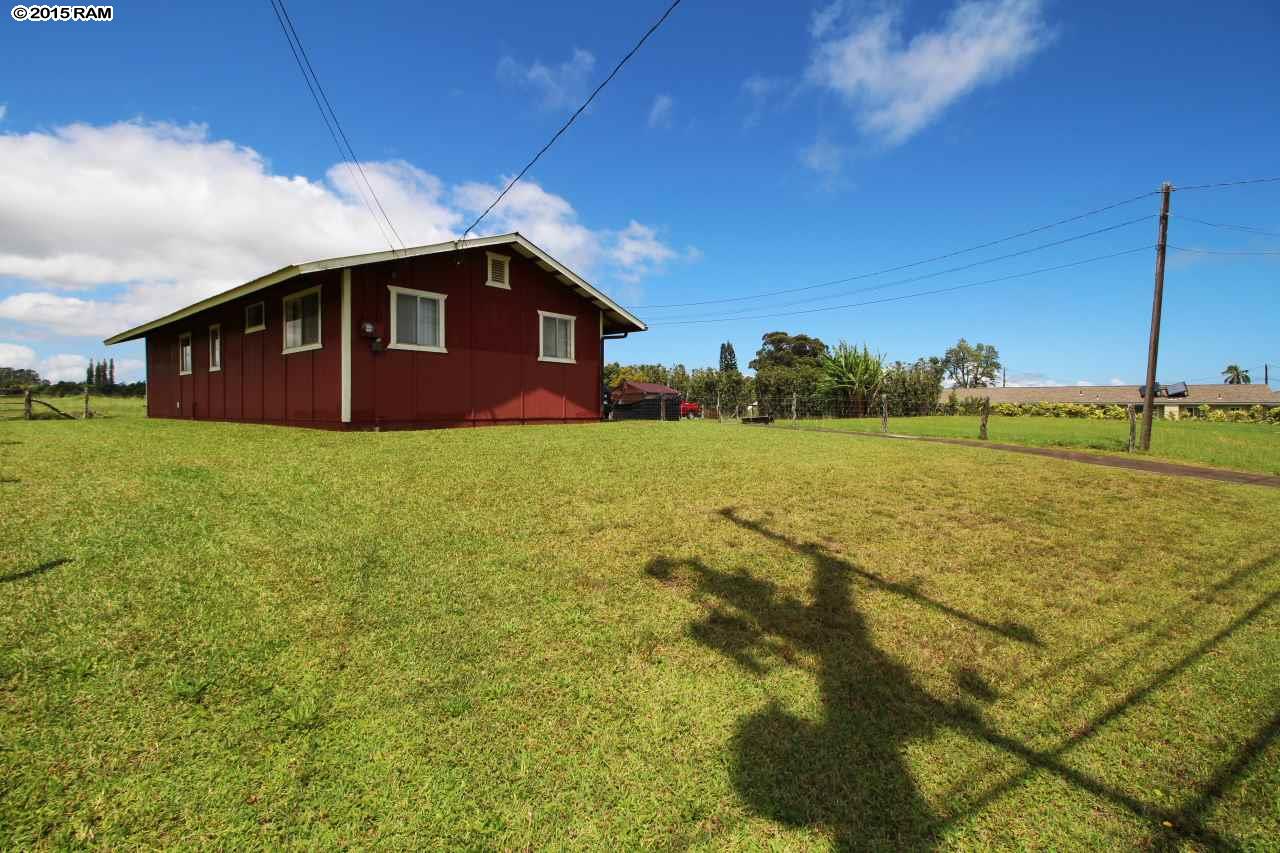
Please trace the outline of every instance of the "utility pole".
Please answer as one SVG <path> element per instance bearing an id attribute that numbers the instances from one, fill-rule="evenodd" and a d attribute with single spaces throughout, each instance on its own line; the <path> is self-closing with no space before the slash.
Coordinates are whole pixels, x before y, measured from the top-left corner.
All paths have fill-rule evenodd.
<path id="1" fill-rule="evenodd" d="M 1162 200 L 1156 258 L 1153 302 L 1142 426 L 1141 450 L 1150 450 L 1153 416 L 1162 307 L 1169 210 L 1172 185 L 1167 181 L 1162 184 Z"/>

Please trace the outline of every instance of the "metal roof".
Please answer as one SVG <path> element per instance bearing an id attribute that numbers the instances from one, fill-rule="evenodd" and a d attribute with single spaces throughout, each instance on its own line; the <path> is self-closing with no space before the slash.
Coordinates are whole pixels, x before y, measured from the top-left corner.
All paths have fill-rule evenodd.
<path id="1" fill-rule="evenodd" d="M 385 251 L 326 259 L 290 265 L 154 320 L 107 338 L 103 343 L 110 345 L 136 339 L 155 329 L 295 277 L 310 273 L 403 259 L 458 250 L 509 245 L 525 257 L 533 259 L 542 269 L 555 274 L 558 279 L 604 311 L 613 324 L 627 331 L 645 331 L 648 327 L 635 316 L 516 231 L 508 234 L 458 241 L 451 241 L 394 251 Z"/>
<path id="2" fill-rule="evenodd" d="M 992 403 L 1035 403 L 1142 404 L 1143 398 L 1136 385 L 1118 386 L 1062 386 L 954 388 L 944 389 L 944 398 L 954 391 L 958 400 L 966 397 L 989 398 Z M 1156 396 L 1154 405 L 1253 405 L 1280 406 L 1280 394 L 1272 391 L 1262 384 L 1236 384 L 1189 384 L 1187 397 Z"/>

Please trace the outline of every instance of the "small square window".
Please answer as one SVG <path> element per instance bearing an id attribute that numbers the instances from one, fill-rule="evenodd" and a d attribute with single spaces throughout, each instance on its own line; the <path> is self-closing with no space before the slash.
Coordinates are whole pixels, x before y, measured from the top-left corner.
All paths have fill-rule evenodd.
<path id="1" fill-rule="evenodd" d="M 389 286 L 391 297 L 391 341 L 388 348 L 438 352 L 447 352 L 445 345 L 445 295 L 393 286 Z"/>
<path id="2" fill-rule="evenodd" d="M 539 311 L 539 360 L 543 361 L 575 363 L 574 348 L 574 338 L 575 316 Z"/>
<path id="3" fill-rule="evenodd" d="M 180 375 L 188 375 L 192 373 L 193 356 L 192 347 L 192 337 L 191 333 L 181 333 L 178 338 L 178 363 Z"/>
<path id="4" fill-rule="evenodd" d="M 246 306 L 245 313 L 245 333 L 260 331 L 265 329 L 265 302 L 257 302 Z"/>
<path id="5" fill-rule="evenodd" d="M 222 367 L 221 360 L 222 351 L 221 330 L 220 324 L 214 324 L 209 327 L 209 371 L 212 372 L 220 371 Z"/>
<path id="6" fill-rule="evenodd" d="M 486 285 L 510 290 L 510 257 L 487 251 L 487 276 Z"/>
<path id="7" fill-rule="evenodd" d="M 285 297 L 283 301 L 284 315 L 284 344 L 283 353 L 298 352 L 321 348 L 320 329 L 321 313 L 320 286 Z"/>

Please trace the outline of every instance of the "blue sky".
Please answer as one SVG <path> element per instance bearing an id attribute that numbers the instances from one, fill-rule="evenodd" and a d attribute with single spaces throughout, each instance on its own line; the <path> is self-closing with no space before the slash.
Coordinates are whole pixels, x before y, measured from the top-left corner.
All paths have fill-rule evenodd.
<path id="1" fill-rule="evenodd" d="M 1165 179 L 1180 185 L 1280 175 L 1279 59 L 1280 11 L 1272 4 L 1034 2 L 733 4 L 685 1 L 481 231 L 518 228 L 636 310 L 653 330 L 608 346 L 609 359 L 713 364 L 721 341 L 732 340 L 745 366 L 764 332 L 781 329 L 867 344 L 896 360 L 940 353 L 961 336 L 998 345 L 1013 380 L 1024 383 L 1135 382 L 1143 377 L 1152 283 L 1151 250 L 1067 270 L 917 299 L 789 317 L 756 317 L 958 285 L 1154 244 L 1155 217 L 1053 248 L 869 293 L 851 291 L 1002 255 L 1158 212 L 1154 196 L 1069 225 L 909 271 L 788 296 L 682 308 L 644 307 L 742 296 L 852 276 L 960 249 L 1153 190 Z M 83 358 L 112 354 L 136 374 L 139 346 L 101 347 L 103 336 L 292 261 L 378 248 L 381 239 L 334 150 L 266 0 L 236 5 L 118 3 L 113 23 L 0 24 L 0 314 L 0 359 L 71 377 Z M 460 231 L 506 177 L 513 175 L 663 10 L 666 4 L 343 4 L 294 0 L 289 10 L 346 131 L 407 243 L 440 241 Z M 1212 380 L 1227 362 L 1280 364 L 1280 256 L 1170 254 L 1160 379 Z M 1169 242 L 1185 248 L 1280 251 L 1280 237 L 1205 226 L 1186 217 L 1280 232 L 1280 183 L 1174 193 Z M 671 326 L 735 312 L 754 319 Z"/>

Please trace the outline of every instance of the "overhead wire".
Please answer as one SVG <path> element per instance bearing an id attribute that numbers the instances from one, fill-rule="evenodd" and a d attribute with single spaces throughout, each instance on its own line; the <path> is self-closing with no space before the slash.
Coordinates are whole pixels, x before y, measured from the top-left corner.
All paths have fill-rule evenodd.
<path id="1" fill-rule="evenodd" d="M 300 71 L 333 141 L 345 163 L 357 191 L 383 237 L 393 252 L 398 250 L 383 225 L 383 219 L 403 250 L 406 245 L 380 201 L 350 143 L 313 67 L 285 6 L 285 0 L 268 0 L 284 34 Z M 356 180 L 356 174 L 352 170 L 353 164 L 373 200 L 381 214 L 381 220 Z"/>
<path id="2" fill-rule="evenodd" d="M 1171 189 L 1176 192 L 1180 191 L 1210 189 L 1214 189 L 1257 184 L 1267 183 L 1280 182 L 1280 176 L 1270 177 L 1246 179 L 1184 186 L 1175 186 Z"/>
<path id="3" fill-rule="evenodd" d="M 1243 256 L 1271 256 L 1280 255 L 1280 250 L 1261 250 L 1257 251 L 1247 250 L 1219 250 L 1184 247 L 1171 244 L 1168 244 L 1168 248 L 1185 253 L 1216 255 Z"/>
<path id="4" fill-rule="evenodd" d="M 502 200 L 507 194 L 570 127 L 587 108 L 601 91 L 610 83 L 623 67 L 640 49 L 649 38 L 665 21 L 683 0 L 674 0 L 658 20 L 652 24 L 631 50 L 619 61 L 607 77 L 597 86 L 583 103 L 542 147 L 515 177 L 511 179 L 496 197 L 472 223 L 462 233 L 456 242 L 461 242 Z"/>
<path id="5" fill-rule="evenodd" d="M 649 309 L 687 307 L 745 301 L 833 286 L 904 270 L 954 257 L 987 248 L 1087 218 L 1159 194 L 1158 190 L 1150 191 L 1065 218 L 992 240 L 957 250 L 903 264 L 833 280 L 808 285 L 772 290 L 745 296 L 677 303 L 631 305 L 627 307 Z"/>
<path id="6" fill-rule="evenodd" d="M 963 271 L 987 264 L 994 263 L 1029 254 L 1102 234 L 1144 221 L 1155 218 L 1155 214 L 1149 214 L 1082 234 L 1043 244 L 1015 252 L 941 270 L 834 294 L 826 294 L 776 305 L 753 307 L 723 315 L 715 315 L 729 318 L 756 310 L 770 310 L 808 303 L 819 300 L 885 289 Z"/>
<path id="7" fill-rule="evenodd" d="M 1153 243 L 1117 252 L 1079 260 L 1059 265 L 958 285 L 854 303 L 786 312 L 779 312 L 741 317 L 724 317 L 704 319 L 695 319 L 652 324 L 651 328 L 744 320 L 769 319 L 848 309 L 947 293 L 1061 270 L 1153 249 Z"/>
<path id="8" fill-rule="evenodd" d="M 1212 222 L 1183 214 L 1169 213 L 1170 217 L 1217 228 L 1238 231 L 1244 233 L 1275 237 L 1280 237 L 1280 232 L 1273 232 L 1251 226 Z"/>

